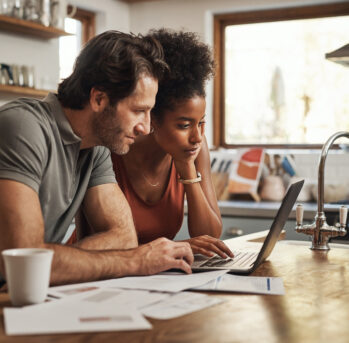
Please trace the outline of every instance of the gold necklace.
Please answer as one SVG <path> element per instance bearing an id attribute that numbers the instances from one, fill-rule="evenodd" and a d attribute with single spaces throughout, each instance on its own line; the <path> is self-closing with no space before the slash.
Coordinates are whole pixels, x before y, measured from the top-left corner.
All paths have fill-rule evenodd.
<path id="1" fill-rule="evenodd" d="M 154 187 L 158 187 L 160 184 L 160 182 L 158 182 L 155 184 L 151 183 L 144 174 L 144 172 L 142 172 L 142 175 L 143 177 L 150 186 Z"/>

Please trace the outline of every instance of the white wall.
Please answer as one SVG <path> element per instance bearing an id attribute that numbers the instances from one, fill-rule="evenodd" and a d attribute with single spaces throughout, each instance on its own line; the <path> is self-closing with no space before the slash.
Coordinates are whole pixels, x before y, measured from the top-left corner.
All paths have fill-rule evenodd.
<path id="1" fill-rule="evenodd" d="M 97 13 L 96 22 L 96 33 L 98 34 L 110 29 L 128 32 L 130 25 L 129 8 L 129 4 L 116 0 L 68 0 L 69 4 Z"/>
<path id="2" fill-rule="evenodd" d="M 213 41 L 213 15 L 217 13 L 238 12 L 242 11 L 267 9 L 306 5 L 331 3 L 335 0 L 163 0 L 161 1 L 156 1 L 135 3 L 130 6 L 130 31 L 135 32 L 146 33 L 149 29 L 165 27 L 176 29 L 182 29 L 199 33 L 205 42 L 212 45 Z M 206 135 L 209 143 L 213 142 L 213 127 L 212 123 L 213 92 L 212 82 L 208 85 L 207 92 L 207 116 Z M 339 0 L 338 2 L 345 2 L 349 0 Z"/>
<path id="3" fill-rule="evenodd" d="M 8 33 L 4 31 L 0 31 L 0 62 L 4 63 L 34 66 L 36 74 L 36 87 L 41 89 L 44 78 L 54 85 L 59 81 L 59 52 L 58 39 L 44 40 L 34 38 L 29 36 L 25 37 L 18 35 Z M 129 18 L 129 7 L 126 3 L 116 0 L 69 0 L 70 3 L 84 9 L 96 12 L 96 30 L 98 34 L 109 29 L 113 29 L 128 32 L 130 23 Z M 16 96 L 5 96 L 0 93 L 0 105 L 11 100 Z"/>
<path id="4" fill-rule="evenodd" d="M 277 8 L 290 6 L 328 3 L 334 1 L 328 0 L 199 0 L 166 0 L 136 3 L 129 5 L 118 0 L 69 0 L 69 3 L 97 13 L 96 24 L 97 34 L 109 29 L 114 29 L 126 32 L 144 33 L 152 28 L 167 27 L 177 29 L 182 29 L 198 32 L 207 43 L 212 44 L 213 22 L 213 14 L 219 13 L 257 9 Z M 58 81 L 59 74 L 58 49 L 58 39 L 53 39 L 48 41 L 27 37 L 26 38 L 0 31 L 0 62 L 33 65 L 37 75 L 37 86 L 40 87 L 40 81 L 44 78 Z M 212 84 L 208 84 L 207 93 L 207 134 L 208 142 L 212 143 Z M 12 98 L 0 95 L 0 105 Z"/>

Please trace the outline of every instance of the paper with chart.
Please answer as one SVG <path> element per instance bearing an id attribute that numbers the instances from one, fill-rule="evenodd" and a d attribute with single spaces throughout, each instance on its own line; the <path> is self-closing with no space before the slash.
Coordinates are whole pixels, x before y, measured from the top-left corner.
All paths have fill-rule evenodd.
<path id="1" fill-rule="evenodd" d="M 183 292 L 179 293 L 173 294 L 167 298 L 159 302 L 141 309 L 142 314 L 148 317 L 156 319 L 169 319 L 181 316 L 187 314 L 212 306 L 223 302 L 224 300 L 216 297 L 210 296 L 203 294 L 191 292 Z"/>
<path id="2" fill-rule="evenodd" d="M 284 295 L 285 292 L 282 279 L 278 277 L 264 277 L 242 276 L 227 274 L 221 276 L 216 279 L 211 281 L 204 285 L 193 288 L 191 289 L 206 291 L 238 292 L 244 293 L 263 294 L 280 295 Z"/>

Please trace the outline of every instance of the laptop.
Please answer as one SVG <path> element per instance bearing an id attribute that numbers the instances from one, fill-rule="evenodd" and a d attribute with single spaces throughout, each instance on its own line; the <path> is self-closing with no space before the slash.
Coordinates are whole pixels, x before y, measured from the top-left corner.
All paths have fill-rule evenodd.
<path id="1" fill-rule="evenodd" d="M 223 259 L 219 256 L 209 257 L 199 254 L 195 255 L 194 263 L 192 265 L 192 272 L 219 270 L 229 270 L 228 273 L 237 274 L 250 274 L 262 263 L 266 260 L 272 251 L 286 222 L 304 183 L 304 180 L 291 184 L 282 202 L 275 218 L 272 224 L 268 234 L 259 252 L 243 251 L 234 251 L 234 257 L 232 258 Z"/>

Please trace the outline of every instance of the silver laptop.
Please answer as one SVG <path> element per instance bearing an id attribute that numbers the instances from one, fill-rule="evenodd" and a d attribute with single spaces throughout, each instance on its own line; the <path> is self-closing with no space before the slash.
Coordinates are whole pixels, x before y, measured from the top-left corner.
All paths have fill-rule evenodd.
<path id="1" fill-rule="evenodd" d="M 238 274 L 248 274 L 254 271 L 261 263 L 265 261 L 272 251 L 286 222 L 304 183 L 304 179 L 291 185 L 288 190 L 282 202 L 275 218 L 272 224 L 268 234 L 259 252 L 237 251 L 233 251 L 235 257 L 231 258 L 223 259 L 217 255 L 211 258 L 201 255 L 195 255 L 194 263 L 192 265 L 193 272 L 202 271 L 221 270 L 219 269 L 229 270 L 229 273 Z"/>

